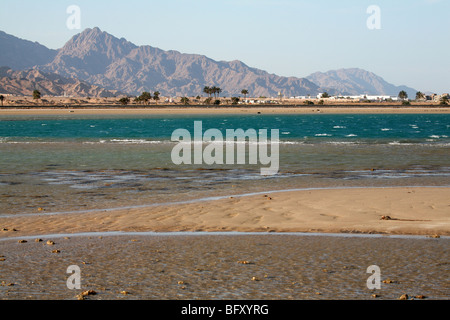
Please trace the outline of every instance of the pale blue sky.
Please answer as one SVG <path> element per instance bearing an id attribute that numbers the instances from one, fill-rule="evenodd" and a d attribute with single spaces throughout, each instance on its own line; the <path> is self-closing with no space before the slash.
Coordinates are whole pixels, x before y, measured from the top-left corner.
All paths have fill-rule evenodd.
<path id="1" fill-rule="evenodd" d="M 205 55 L 216 60 L 240 60 L 251 66 L 284 76 L 304 77 L 314 72 L 343 68 L 358 67 L 374 72 L 395 85 L 407 85 L 421 91 L 450 92 L 450 0 L 344 0 L 340 1 L 318 0 L 314 1 L 290 0 L 168 0 L 161 1 L 145 0 L 38 0 L 0 0 L 0 30 L 24 39 L 36 41 L 53 49 L 62 47 L 70 37 L 86 28 L 97 27 L 118 37 L 123 37 L 138 45 L 150 45 L 166 50 L 175 50 L 185 53 L 196 53 Z M 66 26 L 67 15 L 66 10 L 69 5 L 78 5 L 81 10 L 81 30 L 69 30 Z M 381 30 L 368 30 L 366 23 L 370 15 L 366 11 L 369 5 L 378 5 L 381 11 Z"/>

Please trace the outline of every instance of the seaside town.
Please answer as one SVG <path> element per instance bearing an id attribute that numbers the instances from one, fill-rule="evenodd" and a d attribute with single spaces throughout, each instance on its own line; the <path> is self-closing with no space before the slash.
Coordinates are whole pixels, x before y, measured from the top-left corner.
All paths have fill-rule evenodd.
<path id="1" fill-rule="evenodd" d="M 90 106 L 100 105 L 109 106 L 140 106 L 144 107 L 153 106 L 174 105 L 197 106 L 201 105 L 205 106 L 262 105 L 291 105 L 295 106 L 322 105 L 372 105 L 370 104 L 411 106 L 438 105 L 445 106 L 449 104 L 450 97 L 450 93 L 434 94 L 425 94 L 421 92 L 417 92 L 415 97 L 408 97 L 407 92 L 401 91 L 397 96 L 387 95 L 371 95 L 365 94 L 349 96 L 350 95 L 331 95 L 326 92 L 320 93 L 316 95 L 296 96 L 286 97 L 280 91 L 276 97 L 268 97 L 264 96 L 256 97 L 247 97 L 249 90 L 243 89 L 240 95 L 229 97 L 221 97 L 217 95 L 214 97 L 205 97 L 200 95 L 189 97 L 185 96 L 181 97 L 163 97 L 157 90 L 153 94 L 149 92 L 143 92 L 140 96 L 133 97 L 126 95 L 122 95 L 110 97 L 76 97 L 65 94 L 62 96 L 51 96 L 43 95 L 36 89 L 31 96 L 23 96 L 1 93 L 0 94 L 1 107 L 15 107 L 28 106 L 57 107 Z M 217 89 L 221 91 L 221 88 L 213 87 Z M 208 91 L 206 86 L 204 92 Z"/>

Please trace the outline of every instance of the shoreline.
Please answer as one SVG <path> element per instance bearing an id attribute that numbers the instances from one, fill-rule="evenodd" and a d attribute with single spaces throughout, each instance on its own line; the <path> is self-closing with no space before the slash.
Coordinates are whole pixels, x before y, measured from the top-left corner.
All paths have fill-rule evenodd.
<path id="1" fill-rule="evenodd" d="M 35 240 L 36 238 L 45 239 L 90 238 L 105 238 L 134 237 L 198 237 L 221 236 L 225 237 L 244 236 L 286 236 L 309 237 L 353 238 L 391 239 L 427 240 L 435 237 L 432 235 L 398 234 L 370 233 L 325 233 L 303 232 L 248 232 L 230 231 L 222 232 L 218 231 L 202 232 L 189 231 L 167 232 L 158 232 L 150 231 L 146 232 L 130 231 L 109 231 L 105 232 L 90 232 L 70 233 L 48 234 L 34 235 L 5 238 L 0 238 L 0 243 L 3 242 L 23 240 Z M 450 236 L 440 236 L 436 239 L 450 240 Z"/>
<path id="2" fill-rule="evenodd" d="M 69 107 L 6 107 L 0 108 L 0 116 L 5 115 L 65 115 L 69 114 L 78 115 L 125 115 L 182 114 L 251 114 L 255 113 L 268 114 L 315 114 L 319 113 L 328 114 L 377 114 L 381 113 L 390 114 L 410 114 L 425 113 L 450 114 L 450 106 L 406 106 L 359 105 L 357 106 L 336 106 L 332 105 L 324 106 L 292 106 L 288 105 L 272 106 L 253 106 L 241 107 L 227 106 L 215 107 L 193 106 L 160 106 L 153 106 L 145 108 L 141 107 L 131 107 L 115 106 L 107 107 L 103 106 Z"/>
<path id="3" fill-rule="evenodd" d="M 334 187 L 323 187 L 301 188 L 274 190 L 237 194 L 231 194 L 220 196 L 214 196 L 181 201 L 169 202 L 165 202 L 149 204 L 116 207 L 96 209 L 77 210 L 69 211 L 61 211 L 42 213 L 43 212 L 33 213 L 23 213 L 4 215 L 0 215 L 0 219 L 5 218 L 34 217 L 44 217 L 75 214 L 83 214 L 116 211 L 123 210 L 146 209 L 157 207 L 161 207 L 192 204 L 199 204 L 205 202 L 209 202 L 221 200 L 224 200 L 231 197 L 236 198 L 243 198 L 253 196 L 291 192 L 325 190 L 340 190 L 363 189 L 387 189 L 410 188 L 450 188 L 450 186 L 416 186 L 413 185 L 409 186 L 391 186 L 387 187 L 381 186 L 374 186 L 366 187 L 356 186 Z"/>
<path id="4" fill-rule="evenodd" d="M 46 234 L 73 234 L 91 232 L 153 232 L 157 233 L 178 232 L 222 232 L 293 233 L 319 233 L 324 235 L 332 233 L 347 234 L 371 234 L 431 236 L 435 235 L 450 236 L 450 218 L 448 214 L 448 201 L 449 187 L 410 187 L 362 188 L 356 187 L 340 189 L 311 189 L 292 191 L 265 192 L 247 195 L 222 197 L 218 199 L 170 204 L 152 205 L 145 207 L 110 209 L 60 214 L 21 215 L 16 217 L 0 217 L 0 227 L 9 230 L 0 232 L 0 239 L 30 236 L 42 236 Z M 382 220 L 382 216 L 390 218 Z"/>
<path id="5" fill-rule="evenodd" d="M 15 241 L 2 241 L 3 254 L 2 263 L 2 299 L 29 299 L 76 300 L 88 289 L 96 293 L 82 298 L 88 300 L 122 299 L 169 300 L 201 300 L 248 299 L 252 300 L 357 299 L 369 299 L 394 300 L 405 294 L 418 299 L 448 299 L 446 270 L 448 266 L 442 256 L 448 245 L 448 239 L 432 239 L 422 240 L 382 237 L 341 237 L 301 236 L 285 234 L 229 235 L 180 235 L 163 237 L 129 235 L 118 237 L 89 236 L 82 237 L 47 238 L 20 244 Z M 368 266 L 375 265 L 382 267 L 382 289 L 374 297 L 374 290 L 367 287 Z M 81 275 L 81 286 L 74 291 L 66 286 L 69 275 L 68 266 L 77 266 Z M 421 253 L 417 260 L 417 252 Z"/>

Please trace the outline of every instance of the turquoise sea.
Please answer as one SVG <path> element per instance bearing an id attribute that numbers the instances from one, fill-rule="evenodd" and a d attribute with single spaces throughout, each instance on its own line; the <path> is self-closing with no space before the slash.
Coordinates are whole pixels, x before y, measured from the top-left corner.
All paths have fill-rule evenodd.
<path id="1" fill-rule="evenodd" d="M 47 213 L 67 211 L 127 207 L 275 190 L 314 188 L 409 186 L 450 186 L 450 114 L 335 114 L 285 115 L 169 115 L 127 116 L 121 115 L 89 116 L 72 113 L 62 116 L 9 116 L 0 114 L 0 215 L 34 214 L 41 208 Z M 194 121 L 202 121 L 203 130 L 215 128 L 224 133 L 228 129 L 280 129 L 280 170 L 276 176 L 262 176 L 260 172 L 261 164 L 247 165 L 175 165 L 171 159 L 171 151 L 177 143 L 170 140 L 173 131 L 182 128 L 194 133 Z"/>

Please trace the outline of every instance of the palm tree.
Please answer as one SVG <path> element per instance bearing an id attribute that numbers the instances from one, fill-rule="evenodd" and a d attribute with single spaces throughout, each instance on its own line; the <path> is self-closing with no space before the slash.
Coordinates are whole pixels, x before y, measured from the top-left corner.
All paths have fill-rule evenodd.
<path id="1" fill-rule="evenodd" d="M 119 102 L 123 105 L 127 105 L 130 101 L 130 98 L 128 97 L 124 97 L 120 99 L 119 98 Z"/>
<path id="2" fill-rule="evenodd" d="M 153 98 L 156 102 L 156 105 L 160 99 L 159 97 L 160 93 L 161 92 L 158 91 L 154 92 L 153 97 Z"/>
<path id="3" fill-rule="evenodd" d="M 216 87 L 216 92 L 218 97 L 219 97 L 221 92 L 222 92 L 222 89 L 220 87 Z"/>
<path id="4" fill-rule="evenodd" d="M 403 100 L 407 99 L 408 97 L 408 93 L 407 95 L 406 91 L 403 90 L 399 92 L 398 97 Z"/>
<path id="5" fill-rule="evenodd" d="M 211 87 L 213 88 L 210 88 L 212 93 L 213 93 L 215 98 L 216 100 L 217 89 L 219 89 L 215 86 Z"/>
<path id="6" fill-rule="evenodd" d="M 33 93 L 33 99 L 37 100 L 41 98 L 41 94 L 38 90 L 34 90 Z"/>
<path id="7" fill-rule="evenodd" d="M 152 99 L 152 97 L 150 93 L 148 92 L 143 92 L 140 97 L 141 101 L 143 101 L 146 105 L 148 102 L 148 101 Z"/>
<path id="8" fill-rule="evenodd" d="M 422 92 L 418 91 L 416 94 L 416 100 L 419 100 L 425 98 L 425 96 Z"/>
<path id="9" fill-rule="evenodd" d="M 2 107 L 3 107 L 3 102 L 5 98 L 3 95 L 0 95 L 0 99 Z"/>
<path id="10" fill-rule="evenodd" d="M 140 104 L 142 100 L 140 96 L 136 97 L 135 97 L 134 101 L 136 104 Z"/>
<path id="11" fill-rule="evenodd" d="M 205 86 L 203 90 L 203 92 L 209 95 L 210 98 L 212 93 L 212 88 L 208 87 L 210 86 Z"/>
<path id="12" fill-rule="evenodd" d="M 181 103 L 185 104 L 183 105 L 188 105 L 189 103 L 189 98 L 187 97 L 182 97 L 180 101 L 181 101 Z"/>
<path id="13" fill-rule="evenodd" d="M 247 89 L 243 89 L 241 92 L 241 94 L 245 95 L 244 96 L 244 99 L 246 99 L 246 95 L 249 93 Z"/>

